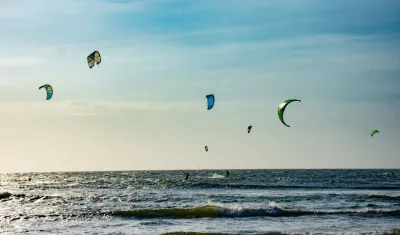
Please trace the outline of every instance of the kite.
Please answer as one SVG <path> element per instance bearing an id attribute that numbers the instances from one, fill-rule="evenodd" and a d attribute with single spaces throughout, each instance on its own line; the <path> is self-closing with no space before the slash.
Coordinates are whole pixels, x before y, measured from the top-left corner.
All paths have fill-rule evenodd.
<path id="1" fill-rule="evenodd" d="M 372 130 L 370 134 L 372 138 L 376 133 L 381 133 L 377 130 Z"/>
<path id="2" fill-rule="evenodd" d="M 213 94 L 208 94 L 210 95 L 206 95 L 207 103 L 207 110 L 211 110 L 213 107 L 215 102 L 215 98 Z"/>
<path id="3" fill-rule="evenodd" d="M 50 100 L 52 98 L 53 94 L 53 89 L 51 85 L 47 84 L 44 85 L 39 87 L 39 90 L 43 88 L 47 89 L 46 90 L 47 95 L 46 100 Z"/>
<path id="4" fill-rule="evenodd" d="M 290 104 L 292 102 L 296 101 L 301 102 L 301 100 L 295 99 L 289 99 L 287 100 L 286 100 L 279 105 L 278 110 L 278 115 L 280 120 L 285 126 L 290 127 L 290 126 L 285 123 L 283 117 L 284 112 L 288 104 Z"/>
<path id="5" fill-rule="evenodd" d="M 87 62 L 90 69 L 92 69 L 92 68 L 96 62 L 97 65 L 101 63 L 101 57 L 99 52 L 97 51 L 95 51 L 91 53 L 87 58 Z"/>

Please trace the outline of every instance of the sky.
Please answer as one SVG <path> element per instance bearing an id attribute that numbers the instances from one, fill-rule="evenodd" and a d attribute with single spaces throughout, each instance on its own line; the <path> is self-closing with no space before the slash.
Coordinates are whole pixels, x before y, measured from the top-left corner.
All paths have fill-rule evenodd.
<path id="1" fill-rule="evenodd" d="M 375 1 L 371 0 L 255 0 L 241 1 L 219 0 L 21 0 L 0 0 L 0 172 L 106 171 L 123 170 L 206 169 L 349 168 L 400 168 L 400 4 L 398 0 Z M 282 101 L 295 97 L 301 101 L 290 104 L 285 111 L 285 120 L 291 127 L 284 126 L 278 119 L 277 108 Z M 102 62 L 89 70 L 85 57 L 96 49 L 102 54 Z M 54 90 L 53 99 L 46 101 L 45 91 L 37 88 L 44 84 L 51 84 Z M 215 94 L 216 102 L 213 110 L 207 110 L 205 95 Z M 378 129 L 380 133 L 370 137 L 372 129 Z M 253 125 L 252 133 L 247 133 L 247 125 Z M 210 147 L 208 153 L 203 149 L 206 144 Z"/>

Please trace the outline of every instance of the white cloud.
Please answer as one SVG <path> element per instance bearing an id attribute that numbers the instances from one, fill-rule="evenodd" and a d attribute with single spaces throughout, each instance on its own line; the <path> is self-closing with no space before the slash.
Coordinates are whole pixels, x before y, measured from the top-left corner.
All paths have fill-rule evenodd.
<path id="1" fill-rule="evenodd" d="M 36 116 L 42 116 L 50 118 L 64 116 L 85 115 L 122 116 L 130 113 L 158 111 L 162 112 L 165 111 L 179 111 L 193 109 L 193 104 L 189 102 L 132 102 L 97 102 L 75 101 L 59 102 L 51 100 L 50 101 L 36 102 L 2 102 L 1 105 L 2 108 L 0 112 L 2 117 L 13 117 L 17 116 L 19 117 L 24 116 L 27 118 L 33 118 Z"/>
<path id="2" fill-rule="evenodd" d="M 94 116 L 92 115 L 107 117 L 107 116 L 124 117 L 128 115 L 146 114 L 157 112 L 160 117 L 167 115 L 175 115 L 178 113 L 186 113 L 192 115 L 204 114 L 210 112 L 234 113 L 238 110 L 245 111 L 259 108 L 269 104 L 268 102 L 217 102 L 216 106 L 220 110 L 206 111 L 206 100 L 199 99 L 199 101 L 165 102 L 112 102 L 108 101 L 100 102 L 76 101 L 52 101 L 54 100 L 39 102 L 0 102 L 2 108 L 0 111 L 1 118 L 24 117 L 28 119 L 37 117 L 44 118 L 48 118 L 52 119 L 56 117 L 81 116 Z"/>
<path id="3" fill-rule="evenodd" d="M 245 94 L 254 99 L 263 99 L 291 94 L 307 96 L 322 90 L 329 84 L 337 88 L 338 84 L 349 81 L 362 81 L 368 71 L 387 71 L 398 70 L 400 65 L 397 54 L 399 44 L 383 36 L 353 36 L 333 34 L 329 35 L 313 35 L 282 40 L 274 40 L 254 42 L 246 41 L 220 45 L 184 46 L 165 41 L 149 40 L 140 43 L 134 40 L 130 43 L 129 38 L 117 43 L 111 41 L 98 43 L 97 47 L 102 54 L 103 62 L 91 70 L 87 67 L 86 58 L 91 46 L 75 44 L 64 45 L 64 54 L 60 55 L 58 48 L 53 46 L 37 47 L 14 52 L 18 55 L 42 56 L 29 62 L 43 62 L 31 68 L 18 69 L 6 68 L 0 71 L 3 78 L 0 84 L 10 84 L 14 81 L 15 91 L 7 91 L 0 95 L 4 97 L 8 94 L 13 99 L 22 99 L 29 100 L 27 94 L 36 95 L 36 87 L 46 82 L 54 85 L 57 99 L 66 100 L 70 99 L 95 100 L 164 100 L 168 98 L 176 100 L 187 100 L 202 96 L 206 92 L 216 92 L 223 95 L 227 101 L 234 99 L 241 100 Z M 6 50 L 4 58 L 14 55 Z M 307 92 L 312 86 L 314 93 Z M 272 83 L 275 88 L 271 88 Z"/>
<path id="4" fill-rule="evenodd" d="M 1 58 L 0 56 L 0 67 L 4 66 L 5 67 L 27 67 L 45 63 L 45 60 L 41 58 L 35 57 L 11 57 Z"/>
<path id="5" fill-rule="evenodd" d="M 49 17 L 50 15 L 62 17 L 66 16 L 71 17 L 78 15 L 84 15 L 90 18 L 110 15 L 125 12 L 129 12 L 137 10 L 143 10 L 152 1 L 142 1 L 120 2 L 92 0 L 81 1 L 79 0 L 59 0 L 55 1 L 49 0 L 37 0 L 33 1 L 25 0 L 16 0 L 12 1 L 2 1 L 0 8 L 0 18 L 6 19 L 9 18 L 14 20 L 17 18 L 32 20 L 32 18 L 38 18 Z"/>
<path id="6" fill-rule="evenodd" d="M 0 8 L 0 28 L 2 29 L 0 41 L 0 51 L 7 50 L 7 47 L 12 46 L 16 48 L 21 47 L 38 47 L 46 45 L 55 45 L 64 44 L 67 42 L 83 42 L 88 43 L 109 36 L 105 31 L 109 31 L 109 23 L 110 19 L 124 13 L 130 13 L 134 14 L 137 11 L 144 11 L 154 2 L 150 1 L 143 1 L 121 2 L 86 0 L 88 1 L 71 0 L 59 0 L 55 1 L 47 0 L 39 0 L 35 1 L 23 0 L 10 1 L 4 2 Z"/>

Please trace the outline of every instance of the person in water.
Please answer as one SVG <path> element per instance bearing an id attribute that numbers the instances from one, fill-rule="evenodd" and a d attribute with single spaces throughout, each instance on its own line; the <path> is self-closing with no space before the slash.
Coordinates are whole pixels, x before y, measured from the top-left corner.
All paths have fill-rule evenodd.
<path id="1" fill-rule="evenodd" d="M 230 176 L 229 175 L 229 171 L 227 169 L 226 174 L 225 178 L 226 177 Z"/>
<path id="2" fill-rule="evenodd" d="M 189 176 L 189 173 L 186 173 L 186 177 L 185 180 L 187 180 Z"/>

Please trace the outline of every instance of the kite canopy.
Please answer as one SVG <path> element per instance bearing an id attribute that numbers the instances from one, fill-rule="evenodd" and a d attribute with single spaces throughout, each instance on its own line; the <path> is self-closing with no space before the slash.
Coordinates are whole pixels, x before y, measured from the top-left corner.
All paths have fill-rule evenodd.
<path id="1" fill-rule="evenodd" d="M 46 100 L 50 100 L 52 98 L 53 94 L 53 89 L 51 85 L 47 84 L 44 85 L 39 87 L 39 90 L 43 88 L 45 88 L 47 95 Z"/>
<path id="2" fill-rule="evenodd" d="M 247 131 L 249 134 L 252 128 L 252 125 L 251 125 L 249 126 L 248 127 Z"/>
<path id="3" fill-rule="evenodd" d="M 208 146 L 205 146 L 205 151 L 208 151 Z"/>
<path id="4" fill-rule="evenodd" d="M 213 94 L 208 94 L 210 95 L 206 95 L 207 103 L 207 110 L 211 110 L 213 107 L 215 102 L 215 98 Z"/>
<path id="5" fill-rule="evenodd" d="M 87 62 L 90 69 L 93 67 L 96 62 L 97 66 L 100 62 L 101 64 L 101 57 L 99 52 L 97 51 L 95 51 L 91 53 L 87 58 Z"/>
<path id="6" fill-rule="evenodd" d="M 286 100 L 279 105 L 278 110 L 278 115 L 280 120 L 285 126 L 290 127 L 290 126 L 285 123 L 283 117 L 284 112 L 288 104 L 290 104 L 292 102 L 296 101 L 301 102 L 301 100 L 295 99 L 289 99 L 287 100 Z"/>
<path id="7" fill-rule="evenodd" d="M 376 133 L 381 133 L 379 131 L 375 129 L 376 130 L 372 130 L 370 135 L 371 135 L 372 138 Z"/>

